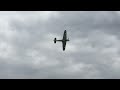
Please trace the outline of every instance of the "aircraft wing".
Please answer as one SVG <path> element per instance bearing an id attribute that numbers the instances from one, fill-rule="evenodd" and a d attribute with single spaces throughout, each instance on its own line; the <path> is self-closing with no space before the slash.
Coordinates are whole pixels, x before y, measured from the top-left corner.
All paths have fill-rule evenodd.
<path id="1" fill-rule="evenodd" d="M 65 51 L 66 45 L 66 43 L 62 42 L 63 50 L 64 51 Z"/>

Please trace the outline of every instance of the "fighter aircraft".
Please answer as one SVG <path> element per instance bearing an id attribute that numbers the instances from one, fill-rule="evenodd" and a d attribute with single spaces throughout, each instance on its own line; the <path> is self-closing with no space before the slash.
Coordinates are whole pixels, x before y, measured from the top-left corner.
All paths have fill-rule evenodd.
<path id="1" fill-rule="evenodd" d="M 70 41 L 69 38 L 67 40 L 67 31 L 65 30 L 63 35 L 63 39 L 61 40 L 56 40 L 58 39 L 54 38 L 54 43 L 58 42 L 56 41 L 62 42 L 63 50 L 64 52 L 65 50 L 67 41 Z"/>

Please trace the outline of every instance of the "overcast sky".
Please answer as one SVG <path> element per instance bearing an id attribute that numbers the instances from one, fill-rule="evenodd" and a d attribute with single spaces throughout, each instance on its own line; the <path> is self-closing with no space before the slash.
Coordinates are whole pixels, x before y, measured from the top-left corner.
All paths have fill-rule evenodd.
<path id="1" fill-rule="evenodd" d="M 25 11 L 21 12 L 17 11 L 0 11 L 0 78 L 9 79 L 17 79 L 15 78 L 22 79 L 120 79 L 120 12 L 114 11 L 57 11 Z M 65 28 L 67 31 L 70 42 L 68 42 L 66 47 L 66 51 L 63 52 L 62 47 L 62 43 L 58 42 L 54 44 L 53 40 L 56 36 L 57 39 L 62 39 Z"/>

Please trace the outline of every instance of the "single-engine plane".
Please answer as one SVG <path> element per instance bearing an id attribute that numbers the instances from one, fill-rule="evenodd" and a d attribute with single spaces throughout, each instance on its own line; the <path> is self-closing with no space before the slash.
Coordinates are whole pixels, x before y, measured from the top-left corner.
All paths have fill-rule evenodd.
<path id="1" fill-rule="evenodd" d="M 54 43 L 56 43 L 58 41 L 58 42 L 62 42 L 63 51 L 65 51 L 67 41 L 70 41 L 69 38 L 67 40 L 67 31 L 65 30 L 63 35 L 63 39 L 62 40 L 57 40 L 57 38 L 54 38 Z"/>

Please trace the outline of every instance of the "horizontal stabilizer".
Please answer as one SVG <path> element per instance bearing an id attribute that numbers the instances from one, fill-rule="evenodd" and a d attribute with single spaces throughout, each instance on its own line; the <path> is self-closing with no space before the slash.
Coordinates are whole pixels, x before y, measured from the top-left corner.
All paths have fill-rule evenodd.
<path id="1" fill-rule="evenodd" d="M 57 39 L 55 38 L 54 38 L 54 42 L 55 44 Z"/>

